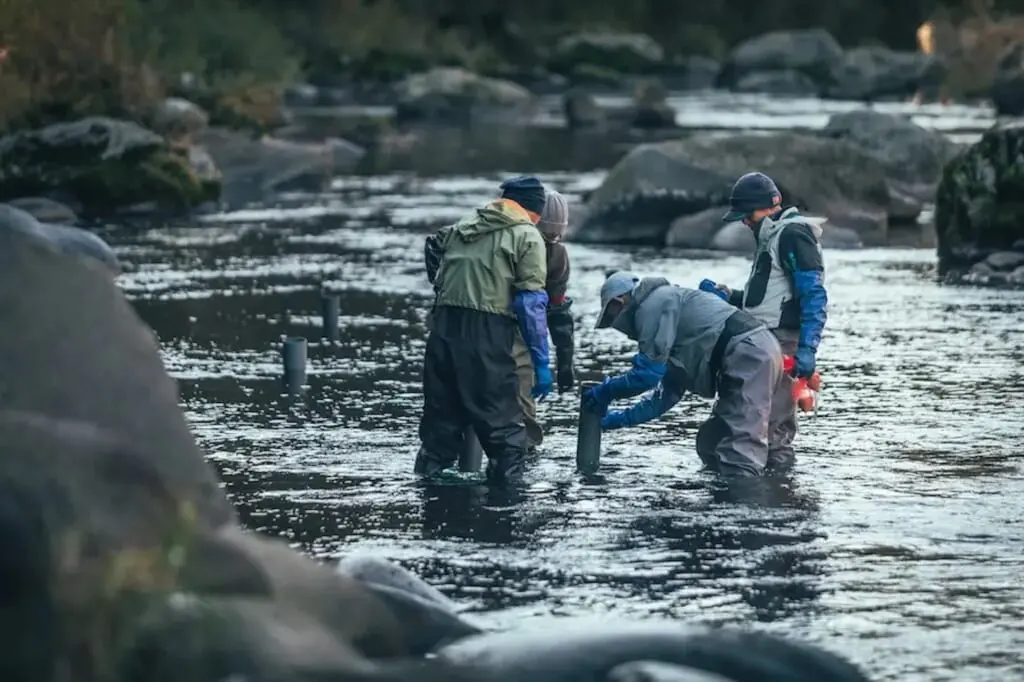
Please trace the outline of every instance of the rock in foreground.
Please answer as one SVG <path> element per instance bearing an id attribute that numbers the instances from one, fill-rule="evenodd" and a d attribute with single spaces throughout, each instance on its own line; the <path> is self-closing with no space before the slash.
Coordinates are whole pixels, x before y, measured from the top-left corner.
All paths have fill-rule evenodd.
<path id="1" fill-rule="evenodd" d="M 168 211 L 184 211 L 219 196 L 219 184 L 202 181 L 193 171 L 186 155 L 171 148 L 163 137 L 133 122 L 101 117 L 91 117 L 72 122 L 56 124 L 39 129 L 15 132 L 0 139 L 0 200 L 29 196 L 49 197 L 80 207 L 86 214 L 103 215 L 140 204 L 152 203 Z"/>
<path id="2" fill-rule="evenodd" d="M 968 280 L 986 283 L 1024 283 L 1024 215 L 1024 123 L 986 131 L 980 140 L 946 166 L 937 192 L 935 218 L 940 273 L 956 279 L 968 272 Z"/>
<path id="3" fill-rule="evenodd" d="M 851 143 L 810 134 L 785 133 L 774 135 L 747 134 L 729 137 L 699 137 L 637 146 L 611 170 L 602 185 L 589 196 L 582 220 L 571 231 L 574 241 L 665 245 L 670 228 L 675 219 L 725 204 L 733 181 L 742 174 L 756 169 L 771 175 L 780 187 L 785 202 L 799 206 L 811 214 L 827 217 L 837 226 L 854 229 L 867 245 L 884 244 L 890 223 L 915 221 L 922 205 L 898 194 L 890 184 L 885 166 L 867 152 Z M 713 232 L 698 239 L 711 240 Z M 681 240 L 676 230 L 676 244 Z"/>

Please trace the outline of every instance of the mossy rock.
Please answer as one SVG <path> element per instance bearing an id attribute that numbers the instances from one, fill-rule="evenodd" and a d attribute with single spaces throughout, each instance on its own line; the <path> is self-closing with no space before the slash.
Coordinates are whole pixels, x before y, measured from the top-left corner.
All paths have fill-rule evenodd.
<path id="1" fill-rule="evenodd" d="M 72 199 L 88 215 L 105 215 L 136 204 L 154 204 L 164 210 L 183 211 L 217 197 L 220 186 L 214 181 L 202 181 L 192 169 L 186 153 L 171 149 L 163 137 L 132 122 L 102 117 L 91 117 L 75 121 L 14 133 L 0 139 L 0 200 L 25 196 L 57 196 Z"/>
<path id="2" fill-rule="evenodd" d="M 936 196 L 935 220 L 940 270 L 947 271 L 966 267 L 995 251 L 1010 249 L 1016 241 L 1024 239 L 1024 123 L 986 131 L 980 140 L 945 166 Z"/>

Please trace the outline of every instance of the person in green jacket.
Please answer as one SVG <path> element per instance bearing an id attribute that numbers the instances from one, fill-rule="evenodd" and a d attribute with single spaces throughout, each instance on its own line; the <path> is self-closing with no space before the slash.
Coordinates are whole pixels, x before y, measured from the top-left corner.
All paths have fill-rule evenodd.
<path id="1" fill-rule="evenodd" d="M 463 449 L 467 426 L 474 430 L 488 459 L 487 480 L 498 484 L 519 478 L 528 449 L 528 438 L 518 397 L 518 381 L 513 348 L 518 330 L 529 348 L 534 374 L 533 398 L 542 399 L 552 391 L 554 381 L 549 365 L 547 310 L 548 306 L 546 249 L 544 239 L 536 226 L 545 207 L 545 186 L 534 176 L 520 176 L 501 183 L 501 197 L 427 239 L 425 250 L 435 294 L 425 353 L 423 380 L 424 407 L 419 430 L 421 445 L 413 468 L 418 475 L 430 477 L 455 463 Z"/>

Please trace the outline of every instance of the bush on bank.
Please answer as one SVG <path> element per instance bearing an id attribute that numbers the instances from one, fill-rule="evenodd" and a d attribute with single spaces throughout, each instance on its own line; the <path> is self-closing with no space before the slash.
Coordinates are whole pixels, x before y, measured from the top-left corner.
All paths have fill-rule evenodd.
<path id="1" fill-rule="evenodd" d="M 0 128 L 7 129 L 95 114 L 140 118 L 165 94 L 187 94 L 210 111 L 213 124 L 273 126 L 280 87 L 300 74 L 325 82 L 348 79 L 390 81 L 432 65 L 456 65 L 495 75 L 544 65 L 545 53 L 567 32 L 596 29 L 650 34 L 673 56 L 700 54 L 719 57 L 732 45 L 757 33 L 783 28 L 824 27 L 849 46 L 878 41 L 900 49 L 914 49 L 917 27 L 942 4 L 962 14 L 971 10 L 962 0 L 920 0 L 900 4 L 875 0 L 836 0 L 832 2 L 725 0 L 714 3 L 672 3 L 661 0 L 596 0 L 586 3 L 554 3 L 544 0 L 454 2 L 411 0 L 231 0 L 0 0 L 0 47 L 8 50 L 0 66 Z M 1024 0 L 997 2 L 999 11 L 1024 11 Z M 182 84 L 181 73 L 192 74 L 192 81 Z"/>

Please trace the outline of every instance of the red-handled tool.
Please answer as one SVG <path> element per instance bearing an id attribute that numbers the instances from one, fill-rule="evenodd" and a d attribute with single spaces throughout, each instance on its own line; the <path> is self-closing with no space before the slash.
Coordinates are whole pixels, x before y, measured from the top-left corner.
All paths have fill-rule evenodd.
<path id="1" fill-rule="evenodd" d="M 821 384 L 819 372 L 815 371 L 810 378 L 795 378 L 793 385 L 793 397 L 800 410 L 804 412 L 809 412 L 813 411 L 815 404 L 815 393 L 820 390 Z M 783 365 L 784 369 L 787 373 L 792 373 L 796 366 L 796 359 L 792 356 L 784 356 L 784 361 Z"/>

